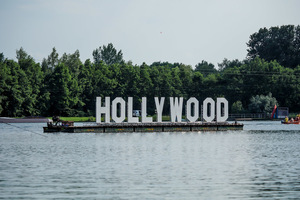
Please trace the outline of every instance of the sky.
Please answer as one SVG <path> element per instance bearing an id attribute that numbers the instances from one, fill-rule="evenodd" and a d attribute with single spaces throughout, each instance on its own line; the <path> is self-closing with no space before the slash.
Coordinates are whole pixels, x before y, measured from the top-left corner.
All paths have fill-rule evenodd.
<path id="1" fill-rule="evenodd" d="M 87 59 L 93 60 L 92 51 L 111 42 L 117 50 L 122 50 L 124 61 L 130 61 L 134 64 L 140 65 L 144 62 L 149 65 L 158 61 L 162 62 L 179 63 L 194 66 L 204 60 L 215 65 L 222 62 L 225 58 L 231 60 L 235 59 L 242 60 L 247 57 L 247 43 L 251 34 L 258 32 L 260 28 L 287 25 L 300 25 L 300 0 L 0 0 L 0 50 L 8 59 L 16 59 L 16 50 L 22 48 L 38 62 L 42 62 L 43 58 L 47 58 L 54 46 L 61 57 L 63 53 L 71 54 L 79 50 L 82 63 Z"/>

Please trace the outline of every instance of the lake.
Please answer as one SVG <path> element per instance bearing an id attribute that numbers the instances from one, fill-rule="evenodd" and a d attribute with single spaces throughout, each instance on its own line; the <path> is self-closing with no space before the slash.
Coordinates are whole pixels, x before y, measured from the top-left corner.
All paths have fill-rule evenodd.
<path id="1" fill-rule="evenodd" d="M 43 133 L 42 127 L 46 124 L 0 124 L 0 199 L 173 199 L 300 199 L 300 125 L 283 125 L 278 121 L 251 121 L 245 122 L 244 131 L 211 132 L 133 133 L 74 133 Z"/>

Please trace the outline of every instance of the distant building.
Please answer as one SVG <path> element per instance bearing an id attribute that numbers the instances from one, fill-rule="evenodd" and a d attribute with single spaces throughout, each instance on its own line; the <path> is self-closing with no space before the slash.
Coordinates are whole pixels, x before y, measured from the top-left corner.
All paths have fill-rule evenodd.
<path id="1" fill-rule="evenodd" d="M 289 108 L 287 107 L 278 107 L 276 111 L 276 115 L 275 118 L 279 119 L 283 119 L 287 116 L 289 116 Z"/>

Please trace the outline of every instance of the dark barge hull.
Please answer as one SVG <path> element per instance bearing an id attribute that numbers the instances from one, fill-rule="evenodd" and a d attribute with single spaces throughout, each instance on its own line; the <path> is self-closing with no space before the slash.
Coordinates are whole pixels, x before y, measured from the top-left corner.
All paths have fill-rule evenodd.
<path id="1" fill-rule="evenodd" d="M 132 132 L 185 132 L 196 131 L 194 132 L 203 131 L 216 131 L 239 130 L 243 130 L 243 124 L 235 123 L 218 123 L 214 122 L 210 123 L 194 122 L 195 123 L 187 122 L 176 122 L 178 123 L 166 122 L 158 123 L 157 121 L 152 123 L 102 123 L 94 125 L 88 126 L 50 126 L 44 127 L 44 132 L 57 132 L 80 133 L 84 133 L 88 132 L 99 133 L 109 133 Z"/>

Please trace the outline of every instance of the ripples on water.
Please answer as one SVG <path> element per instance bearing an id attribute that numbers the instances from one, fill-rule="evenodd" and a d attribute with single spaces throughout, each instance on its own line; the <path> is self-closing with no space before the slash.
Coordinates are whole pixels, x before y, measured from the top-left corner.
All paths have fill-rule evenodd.
<path id="1" fill-rule="evenodd" d="M 0 199 L 148 199 L 300 199 L 300 125 L 282 125 L 278 122 L 245 122 L 244 131 L 171 133 L 143 133 L 97 134 L 93 133 L 75 134 L 62 133 L 54 134 L 43 134 L 42 129 L 43 124 L 16 124 L 23 129 L 5 124 L 0 124 Z"/>

